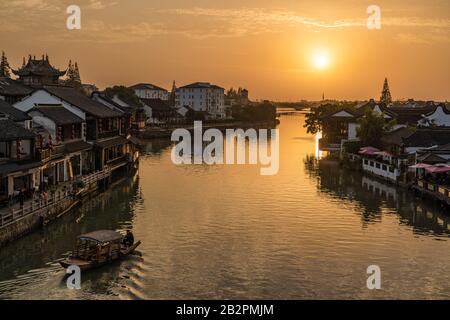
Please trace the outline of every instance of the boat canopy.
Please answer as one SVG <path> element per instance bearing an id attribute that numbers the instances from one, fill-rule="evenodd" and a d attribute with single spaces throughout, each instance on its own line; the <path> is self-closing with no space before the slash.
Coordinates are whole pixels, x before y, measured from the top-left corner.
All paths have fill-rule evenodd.
<path id="1" fill-rule="evenodd" d="M 112 242 L 120 241 L 123 237 L 120 233 L 115 231 L 109 230 L 98 230 L 100 231 L 96 231 L 82 235 L 79 236 L 78 239 L 81 240 L 93 241 L 101 243 Z"/>

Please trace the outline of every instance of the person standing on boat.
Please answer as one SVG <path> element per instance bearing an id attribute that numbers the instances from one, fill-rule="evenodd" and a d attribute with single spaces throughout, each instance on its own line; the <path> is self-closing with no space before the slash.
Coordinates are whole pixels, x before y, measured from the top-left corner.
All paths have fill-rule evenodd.
<path id="1" fill-rule="evenodd" d="M 130 230 L 127 230 L 126 236 L 124 237 L 123 241 L 126 246 L 132 246 L 134 243 L 134 236 Z"/>

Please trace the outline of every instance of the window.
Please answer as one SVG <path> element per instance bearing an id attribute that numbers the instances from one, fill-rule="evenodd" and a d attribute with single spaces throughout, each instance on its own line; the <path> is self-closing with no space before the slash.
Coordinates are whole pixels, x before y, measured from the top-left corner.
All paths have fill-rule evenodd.
<path id="1" fill-rule="evenodd" d="M 382 165 L 382 169 L 383 171 L 387 171 L 387 165 Z"/>
<path id="2" fill-rule="evenodd" d="M 379 169 L 381 168 L 379 167 L 381 167 L 379 163 L 376 163 L 376 168 Z"/>

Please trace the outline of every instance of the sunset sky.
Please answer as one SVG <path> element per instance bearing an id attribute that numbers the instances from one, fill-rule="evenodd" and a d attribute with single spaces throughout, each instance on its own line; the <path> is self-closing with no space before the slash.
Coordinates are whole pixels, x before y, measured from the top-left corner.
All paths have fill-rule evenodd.
<path id="1" fill-rule="evenodd" d="M 141 82 L 153 83 L 170 89 L 174 79 L 178 86 L 197 81 L 208 81 L 227 88 L 243 86 L 249 89 L 251 98 L 291 101 L 303 99 L 320 100 L 323 91 L 327 98 L 348 99 L 360 99 L 379 98 L 385 75 L 389 80 L 393 99 L 450 100 L 450 0 L 339 0 L 317 0 L 313 1 L 291 0 L 200 0 L 69 0 L 0 0 L 0 50 L 5 51 L 13 68 L 17 68 L 28 54 L 39 56 L 47 52 L 53 64 L 60 69 L 66 69 L 69 59 L 78 61 L 83 82 L 95 84 L 101 88 L 115 84 L 130 85 Z M 82 9 L 81 30 L 66 29 L 67 5 L 78 4 Z M 367 7 L 376 3 L 381 9 L 382 30 L 370 30 L 366 27 Z"/>

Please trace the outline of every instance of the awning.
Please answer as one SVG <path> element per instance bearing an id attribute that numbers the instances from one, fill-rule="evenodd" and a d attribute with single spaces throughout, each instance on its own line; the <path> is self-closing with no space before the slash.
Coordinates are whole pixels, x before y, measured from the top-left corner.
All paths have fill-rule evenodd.
<path id="1" fill-rule="evenodd" d="M 90 233 L 84 234 L 79 236 L 78 239 L 82 240 L 86 240 L 98 242 L 102 243 L 120 241 L 123 237 L 120 233 L 115 231 L 109 230 L 98 230 L 100 231 L 95 231 Z"/>

